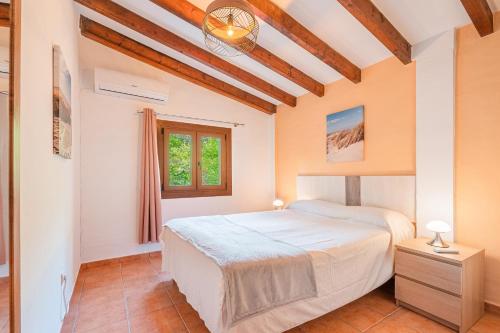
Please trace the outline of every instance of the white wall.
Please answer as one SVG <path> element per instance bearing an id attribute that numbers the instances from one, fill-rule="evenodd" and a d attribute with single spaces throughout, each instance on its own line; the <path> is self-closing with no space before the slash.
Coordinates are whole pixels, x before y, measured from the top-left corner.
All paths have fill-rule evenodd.
<path id="1" fill-rule="evenodd" d="M 9 265 L 8 261 L 9 245 L 9 216 L 8 211 L 9 205 L 8 197 L 9 163 L 9 128 L 8 97 L 2 94 L 0 97 L 0 187 L 2 203 L 1 204 L 2 209 L 1 211 L 3 224 L 0 227 L 3 228 L 3 239 L 6 255 L 6 263 L 0 266 L 0 277 L 5 277 L 9 275 Z M 0 87 L 4 85 L 4 81 L 9 81 L 6 79 L 0 78 Z"/>
<path id="2" fill-rule="evenodd" d="M 233 195 L 229 197 L 219 197 L 163 200 L 162 204 L 164 221 L 176 217 L 240 212 L 270 209 L 274 193 L 274 118 L 232 100 L 148 66 L 82 37 L 80 43 L 80 48 L 83 88 L 81 97 L 82 115 L 82 256 L 83 262 L 127 255 L 159 249 L 159 244 L 142 246 L 138 245 L 138 208 L 140 137 L 141 117 L 135 112 L 147 105 L 138 101 L 94 94 L 92 90 L 93 68 L 98 67 L 129 73 L 168 83 L 171 87 L 169 103 L 165 106 L 151 105 L 158 112 L 180 114 L 204 118 L 241 122 L 247 125 L 243 127 L 233 128 Z"/>
<path id="3" fill-rule="evenodd" d="M 455 31 L 451 30 L 434 37 L 413 47 L 413 57 L 416 61 L 416 180 L 417 202 L 417 235 L 422 236 L 433 236 L 424 226 L 431 220 L 438 219 L 446 222 L 452 227 L 452 232 L 445 234 L 445 238 L 453 241 L 454 209 L 454 144 L 455 108 Z"/>
<path id="4" fill-rule="evenodd" d="M 21 13 L 21 48 L 20 173 L 20 246 L 21 296 L 21 323 L 23 332 L 55 333 L 59 331 L 63 314 L 63 308 L 61 300 L 60 273 L 68 276 L 68 295 L 70 295 L 80 263 L 79 242 L 79 168 L 80 158 L 79 127 L 79 77 L 77 23 L 73 0 L 43 0 L 43 6 L 40 0 L 23 0 Z M 60 45 L 67 65 L 72 76 L 72 101 L 73 157 L 69 160 L 53 155 L 52 148 L 52 48 L 54 44 Z"/>

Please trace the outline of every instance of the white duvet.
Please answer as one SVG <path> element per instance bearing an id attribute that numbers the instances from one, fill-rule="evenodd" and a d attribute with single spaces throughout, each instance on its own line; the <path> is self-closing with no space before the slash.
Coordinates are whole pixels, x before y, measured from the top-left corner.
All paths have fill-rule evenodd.
<path id="1" fill-rule="evenodd" d="M 291 205 L 289 210 L 229 215 L 225 217 L 234 223 L 251 228 L 271 238 L 303 249 L 311 255 L 317 290 L 317 296 L 273 308 L 240 321 L 231 326 L 226 315 L 224 298 L 225 286 L 221 270 L 216 263 L 167 227 L 164 228 L 162 239 L 164 243 L 163 260 L 163 267 L 175 280 L 191 305 L 196 309 L 210 331 L 214 333 L 236 333 L 281 332 L 322 315 L 364 295 L 388 280 L 393 275 L 393 244 L 407 238 L 413 237 L 413 226 L 408 219 L 398 213 L 386 210 L 363 207 L 347 207 L 319 201 L 302 201 Z M 186 220 L 194 223 L 199 222 L 199 218 L 194 217 Z"/>
<path id="2" fill-rule="evenodd" d="M 191 244 L 206 256 L 214 260 L 222 271 L 225 282 L 225 305 L 227 324 L 232 326 L 236 322 L 252 316 L 261 312 L 295 301 L 312 297 L 317 295 L 311 256 L 308 252 L 299 247 L 293 246 L 287 242 L 271 237 L 269 233 L 261 233 L 251 224 L 233 221 L 229 216 L 214 216 L 200 217 L 195 220 L 175 219 L 168 222 L 165 226 L 177 235 Z M 282 224 L 271 219 L 267 221 L 267 225 Z"/>

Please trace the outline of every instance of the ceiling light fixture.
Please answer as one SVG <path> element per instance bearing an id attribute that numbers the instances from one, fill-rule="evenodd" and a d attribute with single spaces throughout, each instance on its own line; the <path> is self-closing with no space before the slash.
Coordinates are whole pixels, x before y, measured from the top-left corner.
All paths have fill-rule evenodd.
<path id="1" fill-rule="evenodd" d="M 251 7 L 245 0 L 214 0 L 207 8 L 205 17 L 203 23 L 203 31 L 207 47 L 213 52 L 223 56 L 235 56 L 251 52 L 255 47 L 259 30 L 259 25 Z"/>

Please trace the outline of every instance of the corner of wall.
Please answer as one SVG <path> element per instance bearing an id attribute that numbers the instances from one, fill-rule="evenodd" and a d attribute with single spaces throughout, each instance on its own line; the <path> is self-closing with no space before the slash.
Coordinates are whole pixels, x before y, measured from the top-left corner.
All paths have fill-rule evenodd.
<path id="1" fill-rule="evenodd" d="M 447 234 L 446 238 L 454 240 L 454 203 L 455 109 L 455 78 L 456 40 L 454 28 L 414 46 L 413 57 L 416 62 L 416 178 L 417 204 L 417 236 L 432 236 L 425 226 L 430 220 L 441 219 L 451 226 L 452 232 Z"/>

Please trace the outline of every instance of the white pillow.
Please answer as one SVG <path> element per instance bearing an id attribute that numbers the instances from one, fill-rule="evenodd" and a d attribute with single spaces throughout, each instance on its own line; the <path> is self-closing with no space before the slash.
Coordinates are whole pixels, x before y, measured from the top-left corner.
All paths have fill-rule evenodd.
<path id="1" fill-rule="evenodd" d="M 388 209 L 364 206 L 352 206 L 351 209 L 352 214 L 350 219 L 348 221 L 355 223 L 361 223 L 379 226 L 386 229 L 392 233 L 392 243 L 395 244 L 407 239 L 414 238 L 415 228 L 410 219 L 402 213 Z"/>
<path id="2" fill-rule="evenodd" d="M 350 211 L 351 215 L 349 219 L 354 222 L 360 222 L 379 226 L 384 227 L 391 227 L 398 224 L 404 224 L 411 223 L 410 219 L 403 214 L 399 212 L 383 208 L 372 207 L 368 206 L 350 206 Z"/>
<path id="3" fill-rule="evenodd" d="M 387 209 L 367 206 L 346 206 L 342 204 L 319 200 L 299 200 L 292 203 L 288 206 L 288 209 L 293 209 L 315 214 L 327 217 L 339 219 L 344 219 L 350 222 L 358 222 L 379 226 L 388 229 L 392 229 L 399 225 L 412 225 L 410 219 L 403 214 L 399 212 Z"/>
<path id="4" fill-rule="evenodd" d="M 352 214 L 350 210 L 351 207 L 348 207 L 343 204 L 337 203 L 321 200 L 298 200 L 288 205 L 287 209 L 291 209 L 298 210 L 327 217 L 342 219 L 349 219 Z"/>

